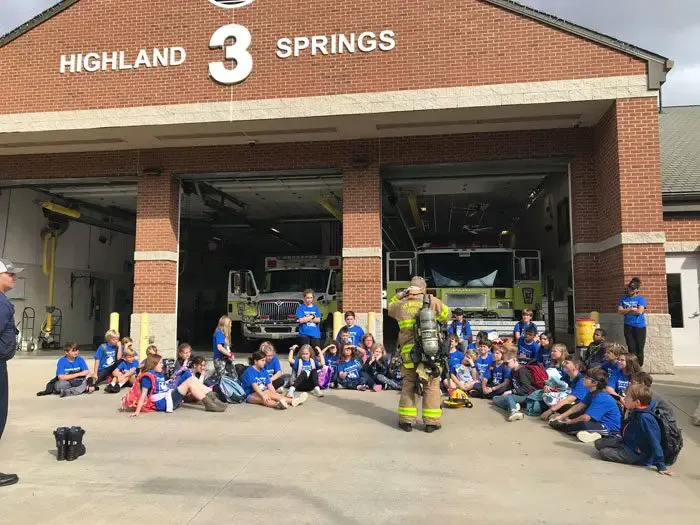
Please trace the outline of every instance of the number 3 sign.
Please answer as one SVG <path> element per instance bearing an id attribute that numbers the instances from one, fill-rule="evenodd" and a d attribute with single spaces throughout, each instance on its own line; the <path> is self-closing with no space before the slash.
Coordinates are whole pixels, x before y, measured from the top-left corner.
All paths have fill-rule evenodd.
<path id="1" fill-rule="evenodd" d="M 210 42 L 210 48 L 214 49 L 219 48 L 224 49 L 226 60 L 235 62 L 235 67 L 231 69 L 227 68 L 225 62 L 211 62 L 209 65 L 209 75 L 217 82 L 228 85 L 239 83 L 246 79 L 252 72 L 253 64 L 253 60 L 249 50 L 252 39 L 250 31 L 246 27 L 236 24 L 229 24 L 218 29 L 212 36 Z M 234 43 L 230 44 L 225 43 L 230 39 L 234 39 Z"/>

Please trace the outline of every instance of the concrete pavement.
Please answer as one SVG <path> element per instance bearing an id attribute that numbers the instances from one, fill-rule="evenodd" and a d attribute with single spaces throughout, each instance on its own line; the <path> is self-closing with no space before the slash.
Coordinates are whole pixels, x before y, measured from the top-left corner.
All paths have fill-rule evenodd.
<path id="1" fill-rule="evenodd" d="M 395 392 L 331 392 L 323 399 L 311 398 L 305 406 L 281 412 L 250 405 L 231 406 L 225 414 L 206 413 L 199 407 L 186 406 L 172 414 L 147 414 L 133 420 L 117 410 L 122 396 L 99 393 L 72 398 L 34 397 L 53 373 L 54 357 L 18 358 L 10 362 L 11 416 L 0 446 L 0 470 L 19 473 L 20 484 L 0 489 L 0 524 L 42 524 L 139 522 L 177 524 L 267 523 L 360 524 L 463 524 L 471 520 L 483 524 L 580 524 L 585 522 L 697 524 L 700 513 L 700 427 L 692 427 L 688 421 L 700 398 L 700 370 L 679 370 L 678 375 L 655 378 L 659 388 L 678 409 L 677 416 L 685 432 L 685 447 L 670 479 L 649 469 L 610 464 L 597 459 L 594 448 L 550 430 L 536 418 L 510 423 L 486 401 L 475 400 L 475 408 L 446 411 L 442 430 L 431 435 L 416 431 L 408 435 L 395 428 L 398 396 Z M 52 430 L 61 425 L 82 425 L 86 430 L 87 455 L 72 463 L 55 461 Z"/>

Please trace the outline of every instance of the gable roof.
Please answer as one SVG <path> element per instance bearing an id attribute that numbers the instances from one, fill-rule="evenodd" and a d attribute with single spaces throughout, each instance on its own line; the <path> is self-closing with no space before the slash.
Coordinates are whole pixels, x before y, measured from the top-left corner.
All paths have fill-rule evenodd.
<path id="1" fill-rule="evenodd" d="M 531 19 L 549 26 L 600 44 L 637 58 L 647 61 L 648 67 L 648 89 L 659 89 L 666 79 L 666 74 L 673 66 L 673 61 L 663 56 L 584 27 L 568 21 L 523 5 L 512 0 L 480 0 L 498 7 Z M 9 43 L 78 2 L 80 0 L 62 0 L 51 7 L 17 28 L 0 37 L 0 48 Z"/>
<path id="2" fill-rule="evenodd" d="M 660 128 L 661 164 L 662 178 L 662 191 L 665 197 L 700 196 L 700 106 L 665 107 L 659 118 Z"/>

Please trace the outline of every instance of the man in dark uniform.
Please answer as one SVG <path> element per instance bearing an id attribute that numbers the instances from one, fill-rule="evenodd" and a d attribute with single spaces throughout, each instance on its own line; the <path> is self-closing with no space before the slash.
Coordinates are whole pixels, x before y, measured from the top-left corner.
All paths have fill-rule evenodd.
<path id="1" fill-rule="evenodd" d="M 15 267 L 10 261 L 0 259 L 0 439 L 2 436 L 7 419 L 9 394 L 8 387 L 7 361 L 14 357 L 16 345 L 16 330 L 14 318 L 14 307 L 5 294 L 15 286 L 17 275 L 24 269 Z M 18 476 L 14 474 L 8 474 L 0 473 L 0 486 L 8 486 L 18 482 Z"/>

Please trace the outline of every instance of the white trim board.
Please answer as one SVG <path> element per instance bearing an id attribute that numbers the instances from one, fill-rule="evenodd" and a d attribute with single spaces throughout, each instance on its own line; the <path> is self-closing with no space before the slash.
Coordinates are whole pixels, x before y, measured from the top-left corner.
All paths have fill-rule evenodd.
<path id="1" fill-rule="evenodd" d="M 582 79 L 431 89 L 258 100 L 253 100 L 104 109 L 8 114 L 0 115 L 0 133 L 14 133 L 164 125 L 302 118 L 450 109 L 605 100 L 623 98 L 658 97 L 658 92 L 647 89 L 647 75 L 635 75 Z"/>
<path id="2" fill-rule="evenodd" d="M 622 233 L 611 236 L 597 243 L 575 243 L 573 246 L 573 255 L 595 253 L 601 253 L 621 245 L 650 244 L 665 244 L 665 232 L 622 232 Z"/>

